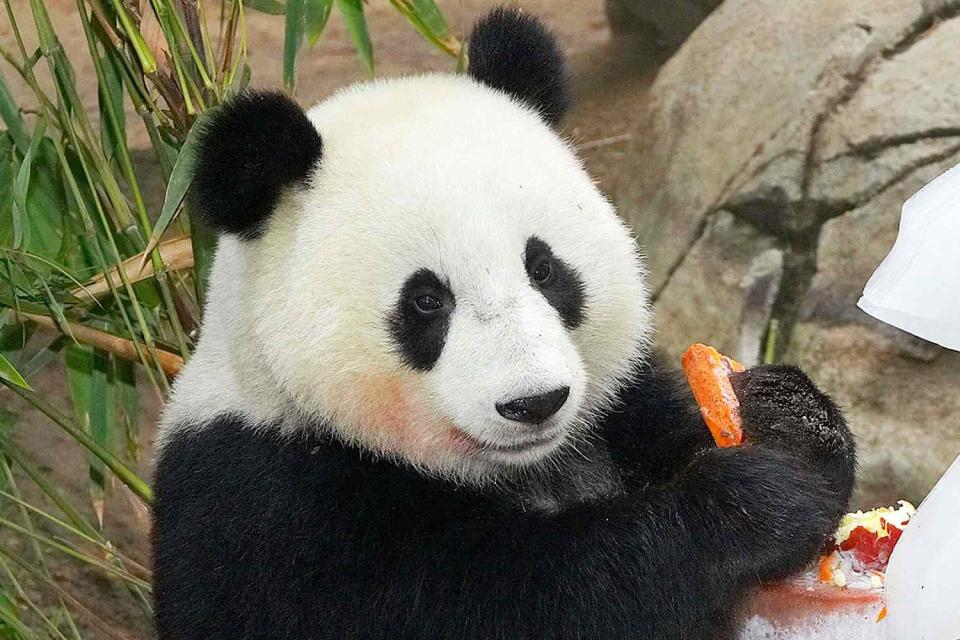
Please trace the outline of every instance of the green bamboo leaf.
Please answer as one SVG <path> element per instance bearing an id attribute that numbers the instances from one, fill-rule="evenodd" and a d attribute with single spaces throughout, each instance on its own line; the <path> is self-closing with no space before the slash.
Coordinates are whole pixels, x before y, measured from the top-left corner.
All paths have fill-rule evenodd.
<path id="1" fill-rule="evenodd" d="M 0 353 L 0 379 L 8 382 L 24 389 L 32 389 L 26 381 L 7 359 Z"/>
<path id="2" fill-rule="evenodd" d="M 9 90 L 5 79 L 1 71 L 0 74 L 0 118 L 6 126 L 7 131 L 16 145 L 21 155 L 25 154 L 29 146 L 29 142 L 30 138 L 26 131 L 20 111 Z"/>
<path id="3" fill-rule="evenodd" d="M 40 277 L 49 274 L 50 261 L 56 261 L 64 245 L 64 229 L 67 218 L 66 195 L 62 185 L 59 161 L 52 140 L 35 135 L 43 130 L 39 124 L 26 155 L 18 161 L 17 152 L 10 137 L 0 133 L 0 247 L 23 252 L 24 256 L 36 257 L 37 261 L 25 266 Z"/>
<path id="4" fill-rule="evenodd" d="M 0 133 L 0 246 L 12 247 L 14 235 L 13 206 L 13 183 L 17 171 L 16 158 L 16 147 L 12 137 L 6 133 Z M 29 139 L 25 147 L 29 149 Z"/>
<path id="5" fill-rule="evenodd" d="M 303 39 L 304 27 L 304 0 L 288 0 L 286 6 L 283 66 L 283 81 L 286 92 L 293 94 L 296 78 L 296 59 Z"/>
<path id="6" fill-rule="evenodd" d="M 77 421 L 86 432 L 105 450 L 112 450 L 112 434 L 116 428 L 112 374 L 110 355 L 101 350 L 72 343 L 66 350 L 66 377 Z M 106 476 L 106 469 L 102 460 L 90 453 L 88 464 L 89 488 L 98 521 L 102 526 Z"/>
<path id="7" fill-rule="evenodd" d="M 306 0 L 305 11 L 305 19 L 306 33 L 309 44 L 312 48 L 316 45 L 325 28 L 332 10 L 333 0 Z"/>
<path id="8" fill-rule="evenodd" d="M 193 277 L 195 285 L 197 302 L 201 309 L 205 302 L 210 270 L 214 259 L 217 241 L 216 233 L 208 226 L 194 222 L 195 218 L 191 216 L 191 243 L 194 258 Z"/>
<path id="9" fill-rule="evenodd" d="M 126 453 L 128 458 L 135 461 L 139 459 L 139 396 L 136 385 L 136 367 L 134 363 L 120 359 L 116 357 L 111 357 L 112 365 L 112 378 L 117 411 L 116 421 L 124 436 Z"/>
<path id="10" fill-rule="evenodd" d="M 121 147 L 126 150 L 127 144 L 126 124 L 125 120 L 123 74 L 122 65 L 117 50 L 110 48 L 105 48 L 105 54 L 101 58 L 101 67 L 104 75 L 98 86 L 98 98 L 101 115 L 107 112 L 106 102 L 110 102 L 117 119 L 115 127 L 110 118 L 104 117 L 100 118 L 101 143 L 108 161 L 117 160 L 121 155 Z"/>
<path id="11" fill-rule="evenodd" d="M 363 0 L 337 0 L 337 4 L 344 19 L 351 39 L 370 76 L 374 74 L 373 48 L 363 8 Z"/>
<path id="12" fill-rule="evenodd" d="M 29 244 L 29 215 L 27 205 L 27 197 L 30 186 L 34 157 L 40 144 L 43 141 L 47 123 L 44 119 L 40 119 L 35 128 L 26 153 L 24 155 L 13 184 L 13 239 L 12 248 L 17 249 Z"/>
<path id="13" fill-rule="evenodd" d="M 245 61 L 241 66 L 238 73 L 234 73 L 226 92 L 226 97 L 233 97 L 244 91 L 249 85 L 251 79 L 252 73 L 250 66 Z"/>
<path id="14" fill-rule="evenodd" d="M 211 112 L 207 112 L 196 119 L 186 137 L 177 157 L 166 188 L 164 202 L 159 217 L 155 223 L 140 263 L 138 267 L 138 271 L 142 269 L 176 215 L 179 211 L 192 182 L 194 172 L 196 151 L 199 139 Z"/>
<path id="15" fill-rule="evenodd" d="M 417 30 L 424 37 L 438 48 L 453 56 L 457 56 L 461 47 L 459 40 L 450 33 L 449 28 L 442 12 L 433 0 L 391 0 L 391 3 Z"/>
<path id="16" fill-rule="evenodd" d="M 284 3 L 277 0 L 243 0 L 243 4 L 244 6 L 269 15 L 284 15 L 286 11 L 286 7 Z"/>

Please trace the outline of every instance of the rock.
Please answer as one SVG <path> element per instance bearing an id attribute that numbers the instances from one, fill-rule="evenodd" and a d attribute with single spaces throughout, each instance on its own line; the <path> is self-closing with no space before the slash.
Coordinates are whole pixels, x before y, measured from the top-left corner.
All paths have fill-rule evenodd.
<path id="1" fill-rule="evenodd" d="M 612 32 L 616 34 L 631 34 L 649 32 L 666 46 L 676 47 L 724 0 L 672 0 L 668 3 L 661 0 L 607 0 L 606 9 Z"/>
<path id="2" fill-rule="evenodd" d="M 799 363 L 842 404 L 858 437 L 861 467 L 857 499 L 860 506 L 891 503 L 901 494 L 916 503 L 960 452 L 960 433 L 956 416 L 960 415 L 960 356 L 873 319 L 855 307 L 864 283 L 896 238 L 900 207 L 908 197 L 959 160 L 953 159 L 924 167 L 856 209 L 827 222 L 820 233 L 818 270 L 803 301 L 785 359 Z"/>
<path id="3" fill-rule="evenodd" d="M 868 508 L 891 504 L 903 497 L 917 505 L 960 451 L 960 430 L 956 427 L 960 410 L 960 353 L 943 351 L 933 362 L 919 362 L 906 356 L 899 343 L 863 325 L 824 325 L 801 323 L 795 328 L 788 358 L 803 367 L 844 409 L 857 437 L 860 463 L 854 508 Z"/>
<path id="4" fill-rule="evenodd" d="M 647 118 L 640 126 L 631 156 L 615 189 L 618 206 L 637 231 L 640 242 L 650 248 L 651 283 L 657 288 L 694 242 L 706 214 L 724 208 L 732 198 L 750 192 L 741 188 L 749 183 L 762 200 L 779 188 L 798 201 L 813 130 L 822 125 L 822 114 L 828 113 L 842 100 L 852 78 L 874 58 L 908 40 L 924 21 L 926 3 L 932 11 L 947 3 L 912 0 L 810 0 L 806 2 L 782 2 L 778 0 L 727 0 L 701 25 L 662 68 L 651 89 Z M 818 218 L 812 207 L 785 207 L 779 216 L 766 215 L 770 226 L 777 228 L 809 228 Z M 952 62 L 943 62 L 943 80 L 951 73 Z M 741 197 L 740 207 L 752 201 Z"/>
<path id="5" fill-rule="evenodd" d="M 759 233 L 750 226 L 724 211 L 717 214 L 711 219 L 704 234 L 686 256 L 655 305 L 658 334 L 657 346 L 676 359 L 694 342 L 706 342 L 747 365 L 756 363 L 772 305 L 778 291 L 784 258 L 772 239 Z"/>
<path id="6" fill-rule="evenodd" d="M 960 356 L 867 317 L 855 305 L 866 281 L 894 243 L 902 202 L 931 179 L 960 160 L 960 0 L 810 0 L 801 4 L 769 0 L 727 0 L 708 17 L 661 70 L 652 87 L 648 106 L 613 193 L 647 254 L 658 315 L 658 342 L 673 354 L 695 340 L 707 341 L 752 363 L 771 345 L 774 359 L 798 362 L 845 406 L 862 448 L 859 504 L 890 502 L 902 494 L 917 501 L 960 451 L 960 431 L 953 416 L 960 415 Z"/>

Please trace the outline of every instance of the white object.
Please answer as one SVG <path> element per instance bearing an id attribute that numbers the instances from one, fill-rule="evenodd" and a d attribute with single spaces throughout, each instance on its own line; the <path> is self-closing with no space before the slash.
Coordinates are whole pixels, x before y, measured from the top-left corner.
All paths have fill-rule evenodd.
<path id="1" fill-rule="evenodd" d="M 960 351 L 960 229 L 960 164 L 938 177 L 911 197 L 903 206 L 898 236 L 895 245 L 868 282 L 858 303 L 859 307 L 876 318 L 927 340 Z"/>
<path id="2" fill-rule="evenodd" d="M 955 640 L 960 637 L 960 458 L 959 456 L 922 503 L 904 531 L 893 552 L 887 571 L 887 631 L 890 640 Z"/>

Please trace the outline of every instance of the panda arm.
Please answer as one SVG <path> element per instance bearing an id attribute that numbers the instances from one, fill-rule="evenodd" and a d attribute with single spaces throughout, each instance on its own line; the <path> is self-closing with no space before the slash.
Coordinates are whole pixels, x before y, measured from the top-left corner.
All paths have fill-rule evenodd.
<path id="1" fill-rule="evenodd" d="M 602 419 L 598 425 L 607 442 L 611 454 L 624 476 L 642 484 L 668 481 L 684 468 L 697 452 L 714 445 L 688 386 L 679 371 L 668 366 L 664 357 L 657 353 L 650 361 L 640 366 L 632 381 L 621 391 L 616 404 Z"/>
<path id="2" fill-rule="evenodd" d="M 845 504 L 852 494 L 856 464 L 855 441 L 840 410 L 830 397 L 825 394 L 797 367 L 788 365 L 761 365 L 730 378 L 739 401 L 745 439 L 748 443 L 761 444 L 789 454 L 817 475 L 826 478 L 840 500 Z M 605 416 L 599 425 L 613 457 L 629 484 L 637 486 L 669 482 L 689 464 L 693 457 L 715 447 L 688 386 L 680 372 L 665 365 L 662 357 L 656 356 L 639 370 L 633 381 L 621 391 L 619 405 Z"/>
<path id="3" fill-rule="evenodd" d="M 603 502 L 582 505 L 558 514 L 517 513 L 485 514 L 468 509 L 441 511 L 443 523 L 421 513 L 422 526 L 411 526 L 416 517 L 405 518 L 397 530 L 407 530 L 404 556 L 392 559 L 398 563 L 386 600 L 418 603 L 407 623 L 417 630 L 408 637 L 467 638 L 678 638 L 725 637 L 733 622 L 733 612 L 751 584 L 789 574 L 812 559 L 839 515 L 838 503 L 827 483 L 785 455 L 756 446 L 735 450 L 710 449 L 700 454 L 674 483 Z"/>

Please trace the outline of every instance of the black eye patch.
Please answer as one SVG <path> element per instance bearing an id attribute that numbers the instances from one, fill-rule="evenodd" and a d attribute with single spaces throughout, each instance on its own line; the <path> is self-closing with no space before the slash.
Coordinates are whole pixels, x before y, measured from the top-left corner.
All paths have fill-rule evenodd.
<path id="1" fill-rule="evenodd" d="M 532 286 L 539 291 L 558 312 L 566 327 L 573 329 L 582 323 L 585 310 L 585 289 L 577 271 L 554 255 L 549 245 L 536 236 L 532 236 L 526 243 L 524 262 Z"/>
<path id="2" fill-rule="evenodd" d="M 424 371 L 431 369 L 441 355 L 449 327 L 450 316 L 455 306 L 455 300 L 448 286 L 430 269 L 420 269 L 408 277 L 401 288 L 395 307 L 389 318 L 390 332 L 405 362 L 414 369 Z"/>

